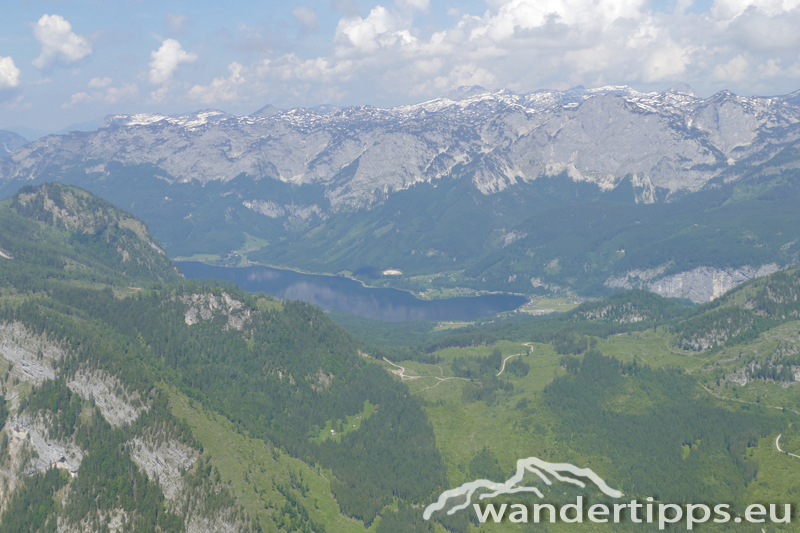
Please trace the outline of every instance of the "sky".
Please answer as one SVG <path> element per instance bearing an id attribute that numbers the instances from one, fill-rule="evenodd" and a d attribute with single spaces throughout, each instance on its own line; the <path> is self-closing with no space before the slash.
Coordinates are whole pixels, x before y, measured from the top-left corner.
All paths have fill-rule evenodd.
<path id="1" fill-rule="evenodd" d="M 628 85 L 639 91 L 660 91 L 684 81 L 705 97 L 725 89 L 744 95 L 784 95 L 800 88 L 800 0 L 397 0 L 248 1 L 100 0 L 3 0 L 0 10 L 0 129 L 18 126 L 53 132 L 72 124 L 98 120 L 108 115 L 148 112 L 178 114 L 211 108 L 245 116 L 268 104 L 284 109 L 322 104 L 392 106 L 421 102 L 463 85 L 480 85 L 490 90 L 506 88 L 519 93 L 583 86 Z"/>

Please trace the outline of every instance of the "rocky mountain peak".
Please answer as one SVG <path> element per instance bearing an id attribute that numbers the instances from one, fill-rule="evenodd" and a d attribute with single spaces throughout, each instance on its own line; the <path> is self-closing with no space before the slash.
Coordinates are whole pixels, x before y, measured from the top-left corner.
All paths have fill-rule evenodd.
<path id="1" fill-rule="evenodd" d="M 675 85 L 668 90 L 668 92 L 676 94 L 686 95 L 694 97 L 699 98 L 699 94 L 694 91 L 694 89 L 687 84 L 682 82 Z"/>

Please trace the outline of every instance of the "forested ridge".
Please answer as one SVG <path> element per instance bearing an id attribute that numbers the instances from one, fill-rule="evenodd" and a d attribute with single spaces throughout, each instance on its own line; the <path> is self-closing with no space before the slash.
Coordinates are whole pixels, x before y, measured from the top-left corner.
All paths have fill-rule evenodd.
<path id="1" fill-rule="evenodd" d="M 172 387 L 232 422 L 237 431 L 266 442 L 303 461 L 331 471 L 331 489 L 342 513 L 369 525 L 386 506 L 397 501 L 420 506 L 447 486 L 446 471 L 424 411 L 411 397 L 407 388 L 358 352 L 368 347 L 335 324 L 320 309 L 301 302 L 277 301 L 265 295 L 249 295 L 235 286 L 180 281 L 172 265 L 149 243 L 143 261 L 138 247 L 125 258 L 117 249 L 127 240 L 141 242 L 141 236 L 119 224 L 127 215 L 81 191 L 54 185 L 25 189 L 0 209 L 0 215 L 19 230 L 0 244 L 12 259 L 0 261 L 0 288 L 7 296 L 0 301 L 0 320 L 63 348 L 64 356 L 50 362 L 58 377 L 33 388 L 20 402 L 14 413 L 47 422 L 46 438 L 75 445 L 85 453 L 74 479 L 51 469 L 26 478 L 0 518 L 0 528 L 29 522 L 31 508 L 37 507 L 34 530 L 52 528 L 58 519 L 102 527 L 112 513 L 126 512 L 128 531 L 181 531 L 185 524 L 174 503 L 166 502 L 162 489 L 131 460 L 129 448 L 138 434 L 155 434 L 197 450 L 198 446 L 186 424 L 172 418 L 163 386 Z M 116 378 L 134 409 L 145 409 L 133 422 L 120 427 L 110 426 L 91 399 L 82 399 L 66 385 L 95 370 Z M 362 411 L 365 401 L 380 408 L 355 431 L 336 441 L 311 442 L 308 431 Z M 290 509 L 276 515 L 276 526 L 323 532 L 325 527 L 311 519 L 289 489 L 283 489 Z M 214 474 L 196 463 L 196 485 L 209 488 L 204 501 L 227 489 L 213 481 Z M 41 504 L 67 485 L 71 496 L 62 504 Z M 249 518 L 238 518 L 238 526 L 249 530 L 272 529 Z M 230 496 L 219 505 L 238 516 L 235 501 Z M 202 308 L 194 322 L 186 317 L 195 308 Z M 146 288 L 130 291 L 126 286 L 137 281 Z M 221 311 L 215 302 L 229 302 L 230 310 Z M 138 267 L 121 269 L 122 262 Z"/>
<path id="2" fill-rule="evenodd" d="M 26 186 L 10 199 L 0 203 L 0 247 L 10 259 L 0 256 L 0 282 L 19 291 L 35 291 L 52 286 L 58 281 L 75 280 L 112 286 L 119 286 L 132 283 L 148 284 L 181 279 L 178 270 L 161 249 L 154 243 L 144 223 L 101 199 L 81 189 L 50 183 L 38 187 Z"/>

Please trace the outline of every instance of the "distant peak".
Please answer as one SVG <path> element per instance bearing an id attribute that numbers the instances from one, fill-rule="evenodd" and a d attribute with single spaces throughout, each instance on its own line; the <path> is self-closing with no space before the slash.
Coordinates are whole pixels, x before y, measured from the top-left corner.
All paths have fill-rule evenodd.
<path id="1" fill-rule="evenodd" d="M 268 104 L 251 114 L 250 116 L 265 117 L 273 116 L 283 111 L 269 104 Z"/>
<path id="2" fill-rule="evenodd" d="M 668 92 L 676 94 L 682 94 L 691 96 L 695 97 L 699 97 L 698 93 L 697 93 L 687 84 L 681 82 L 675 85 L 668 90 Z"/>
<path id="3" fill-rule="evenodd" d="M 341 110 L 341 108 L 333 105 L 327 104 L 321 104 L 308 108 L 316 113 L 323 114 L 327 114 L 334 113 Z"/>
<path id="4" fill-rule="evenodd" d="M 461 86 L 442 95 L 442 97 L 454 101 L 458 101 L 479 95 L 488 92 L 485 88 L 477 85 L 470 86 Z"/>

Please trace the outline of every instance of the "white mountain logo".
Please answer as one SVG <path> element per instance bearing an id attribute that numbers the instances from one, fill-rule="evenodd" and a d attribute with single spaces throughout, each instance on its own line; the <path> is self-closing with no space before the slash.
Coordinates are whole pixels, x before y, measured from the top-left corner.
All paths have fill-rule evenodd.
<path id="1" fill-rule="evenodd" d="M 517 460 L 516 474 L 504 483 L 499 483 L 484 479 L 474 481 L 466 483 L 457 488 L 446 491 L 441 494 L 436 502 L 426 507 L 423 517 L 427 521 L 435 511 L 442 510 L 452 500 L 466 495 L 466 500 L 462 503 L 455 505 L 446 512 L 450 516 L 457 511 L 467 508 L 475 491 L 479 489 L 486 489 L 490 492 L 480 494 L 479 499 L 483 500 L 505 494 L 528 492 L 534 493 L 541 498 L 545 497 L 537 487 L 520 485 L 526 473 L 530 472 L 536 475 L 547 485 L 552 485 L 552 479 L 559 481 L 573 484 L 582 488 L 587 485 L 581 479 L 587 479 L 594 483 L 598 489 L 608 496 L 615 498 L 623 497 L 623 493 L 608 486 L 598 475 L 588 468 L 580 468 L 574 465 L 566 463 L 550 463 L 535 457 Z"/>

